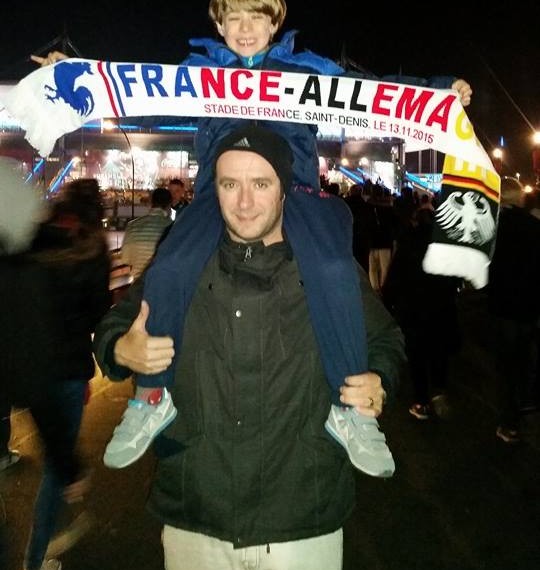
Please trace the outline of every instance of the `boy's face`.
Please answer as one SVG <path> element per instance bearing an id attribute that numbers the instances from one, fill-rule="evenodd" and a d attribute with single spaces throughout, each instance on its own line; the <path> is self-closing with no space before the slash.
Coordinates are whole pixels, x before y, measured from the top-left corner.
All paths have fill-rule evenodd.
<path id="1" fill-rule="evenodd" d="M 249 151 L 230 150 L 223 153 L 218 159 L 216 165 L 216 188 L 221 211 L 228 232 L 232 240 L 243 243 L 262 240 L 265 245 L 282 241 L 282 223 L 284 195 L 281 190 L 281 182 L 271 164 L 259 154 Z"/>
<path id="2" fill-rule="evenodd" d="M 241 57 L 248 57 L 253 56 L 266 49 L 278 27 L 277 24 L 273 25 L 269 16 L 260 12 L 242 10 L 229 12 L 224 16 L 222 24 L 217 23 L 217 29 L 227 46 Z"/>

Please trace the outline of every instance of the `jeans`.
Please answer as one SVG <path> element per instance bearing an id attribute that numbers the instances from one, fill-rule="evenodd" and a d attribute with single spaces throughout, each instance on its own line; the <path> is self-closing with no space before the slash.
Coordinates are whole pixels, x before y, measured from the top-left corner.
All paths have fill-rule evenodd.
<path id="1" fill-rule="evenodd" d="M 72 482 L 66 473 L 65 465 L 58 465 L 58 455 L 51 450 L 61 448 L 64 456 L 74 456 L 83 413 L 86 385 L 86 380 L 68 381 L 56 382 L 51 388 L 51 398 L 47 407 L 30 409 L 39 428 L 46 425 L 50 428 L 51 421 L 60 418 L 57 431 L 48 429 L 47 437 L 55 436 L 55 442 L 44 441 L 45 453 L 44 467 L 41 483 L 34 506 L 33 522 L 29 541 L 27 545 L 25 557 L 25 570 L 39 570 L 43 561 L 50 541 L 55 532 L 58 516 L 63 503 L 63 495 L 65 487 Z"/>
<path id="2" fill-rule="evenodd" d="M 163 530 L 163 544 L 166 570 L 331 570 L 342 570 L 343 534 L 341 529 L 329 534 L 306 539 L 234 549 L 232 543 L 198 533 L 191 532 L 166 525 Z"/>
<path id="3" fill-rule="evenodd" d="M 383 286 L 389 269 L 392 256 L 392 248 L 371 248 L 369 255 L 369 279 L 374 291 L 379 292 Z"/>

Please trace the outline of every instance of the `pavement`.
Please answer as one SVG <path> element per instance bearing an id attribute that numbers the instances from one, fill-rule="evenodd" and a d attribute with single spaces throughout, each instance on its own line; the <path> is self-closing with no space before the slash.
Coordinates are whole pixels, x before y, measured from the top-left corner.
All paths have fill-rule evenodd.
<path id="1" fill-rule="evenodd" d="M 495 344 L 485 317 L 485 300 L 480 292 L 468 290 L 460 295 L 460 314 L 464 336 L 463 348 L 452 363 L 449 395 L 454 411 L 448 420 L 418 421 L 409 415 L 410 385 L 406 378 L 396 400 L 388 406 L 380 421 L 396 460 L 396 473 L 392 478 L 383 480 L 357 473 L 357 501 L 355 510 L 344 528 L 344 570 L 538 570 L 540 564 L 540 413 L 531 413 L 523 417 L 523 441 L 516 445 L 505 444 L 495 437 L 494 379 L 496 374 L 491 353 Z M 71 548 L 60 556 L 64 570 L 163 570 L 159 524 L 145 511 L 144 504 L 154 468 L 154 457 L 150 451 L 134 465 L 117 471 L 104 468 L 101 459 L 104 448 L 131 394 L 131 382 L 112 383 L 98 375 L 91 382 L 92 394 L 84 416 L 80 442 L 81 450 L 93 470 L 92 486 L 83 503 L 72 506 L 61 518 L 64 522 L 84 511 L 91 523 L 87 533 Z M 8 551 L 5 570 L 22 570 L 22 558 L 31 520 L 33 502 L 39 481 L 41 462 L 39 439 L 27 411 L 14 411 L 12 445 L 23 453 L 22 461 L 3 474 L 0 501 L 0 517 L 4 517 Z M 434 339 L 426 338 L 426 351 Z"/>

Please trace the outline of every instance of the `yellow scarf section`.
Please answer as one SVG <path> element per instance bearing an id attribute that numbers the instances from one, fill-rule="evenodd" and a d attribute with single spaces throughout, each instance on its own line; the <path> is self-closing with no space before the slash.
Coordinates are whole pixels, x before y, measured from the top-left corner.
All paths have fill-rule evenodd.
<path id="1" fill-rule="evenodd" d="M 488 271 L 495 243 L 497 223 L 500 201 L 500 178 L 495 171 L 486 169 L 446 154 L 444 162 L 441 192 L 435 214 L 435 222 L 433 236 L 423 261 L 423 267 L 426 272 L 461 277 L 468 281 L 476 288 L 482 288 L 488 284 Z"/>

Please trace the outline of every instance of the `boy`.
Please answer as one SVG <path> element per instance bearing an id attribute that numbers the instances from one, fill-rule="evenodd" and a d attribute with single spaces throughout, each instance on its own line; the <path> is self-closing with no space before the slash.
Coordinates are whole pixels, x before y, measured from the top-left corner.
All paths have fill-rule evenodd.
<path id="1" fill-rule="evenodd" d="M 347 389 L 347 377 L 368 369 L 365 350 L 366 338 L 357 269 L 350 253 L 352 245 L 352 224 L 350 212 L 341 199 L 320 193 L 316 126 L 279 122 L 258 121 L 288 139 L 294 153 L 293 176 L 294 191 L 288 195 L 284 208 L 284 228 L 298 262 L 307 296 L 310 314 L 333 396 L 333 402 L 326 428 L 346 450 L 354 466 L 372 476 L 390 477 L 396 468 L 375 417 L 382 409 L 382 404 L 367 398 L 355 408 L 342 406 L 340 392 Z M 280 42 L 272 44 L 273 37 L 282 26 L 286 13 L 285 0 L 210 0 L 209 14 L 224 42 L 207 39 L 190 40 L 192 46 L 205 48 L 208 55 L 192 54 L 181 64 L 190 66 L 241 67 L 333 75 L 342 75 L 345 71 L 332 61 L 310 52 L 293 53 L 295 32 L 286 33 Z M 144 293 L 151 310 L 147 316 L 152 345 L 140 348 L 154 354 L 154 364 L 138 376 L 136 393 L 105 452 L 104 463 L 111 467 L 122 468 L 142 456 L 156 435 L 172 422 L 176 413 L 167 390 L 161 388 L 171 382 L 175 356 L 174 347 L 181 345 L 184 312 L 174 317 L 163 307 L 164 286 L 156 287 L 150 282 Z M 212 159 L 218 142 L 244 120 L 229 118 L 200 118 L 196 146 L 199 168 L 195 185 L 196 195 L 191 205 L 183 214 L 180 223 L 173 226 L 161 248 L 162 258 L 170 257 L 170 271 L 176 271 L 173 259 L 186 259 L 186 249 L 191 248 L 188 267 L 165 295 L 181 295 L 187 308 L 199 276 L 218 245 L 223 229 L 214 195 Z M 459 90 L 462 104 L 469 104 L 471 91 L 466 81 L 449 78 L 436 78 L 430 82 L 420 79 L 404 78 L 410 83 L 429 84 L 434 87 L 452 87 Z M 323 207 L 321 201 L 332 201 L 332 208 Z M 321 275 L 320 267 L 327 269 Z M 206 220 L 201 228 L 200 219 Z"/>

